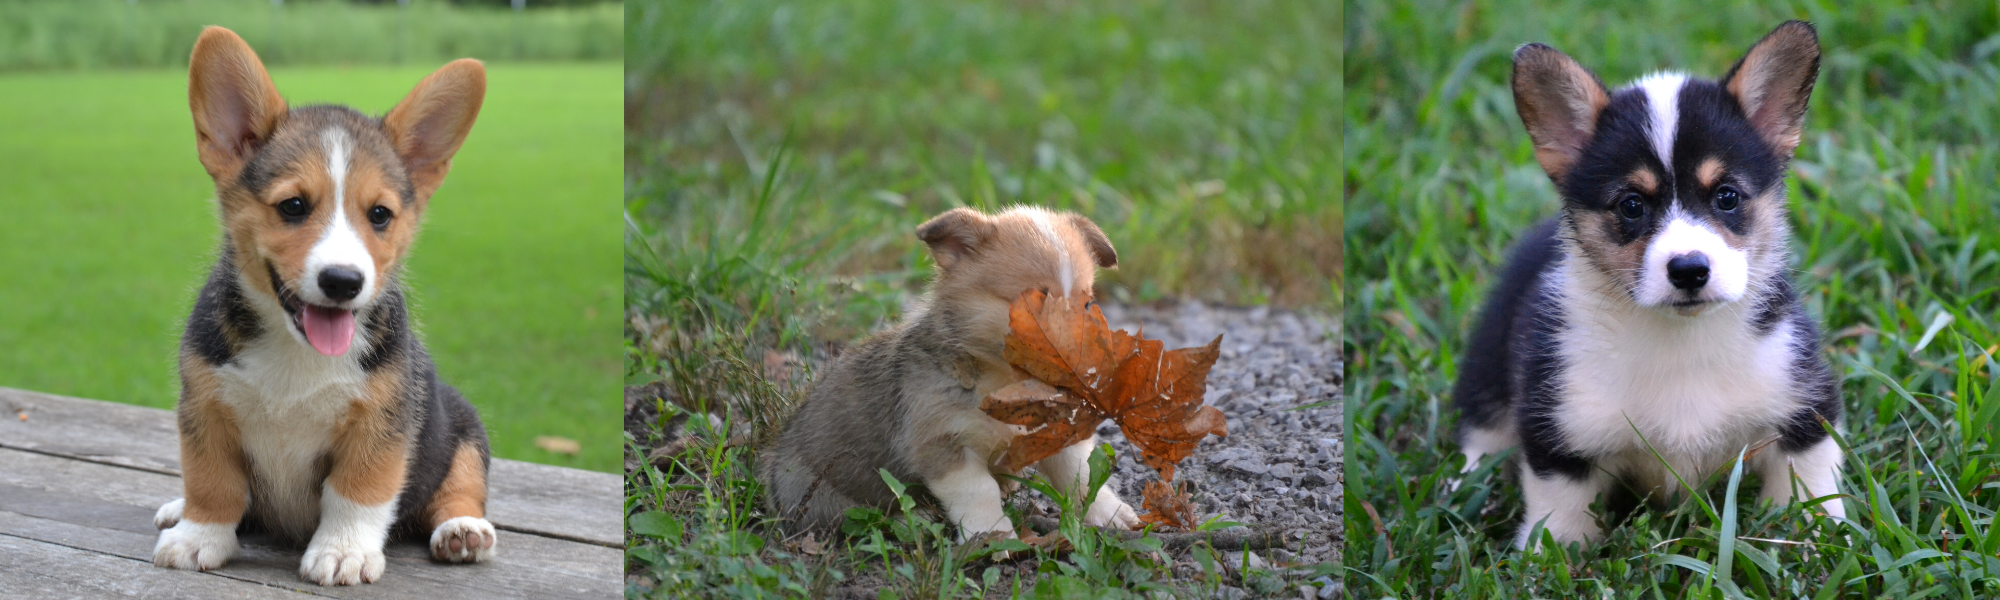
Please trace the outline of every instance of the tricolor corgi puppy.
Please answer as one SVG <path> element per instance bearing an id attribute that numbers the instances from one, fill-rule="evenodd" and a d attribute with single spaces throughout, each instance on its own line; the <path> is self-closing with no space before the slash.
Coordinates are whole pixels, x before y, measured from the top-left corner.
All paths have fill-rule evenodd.
<path id="1" fill-rule="evenodd" d="M 224 232 L 220 258 L 199 295 L 183 336 L 179 362 L 182 384 L 178 413 L 185 495 L 157 511 L 156 565 L 203 570 L 221 567 L 238 551 L 237 530 L 247 520 L 283 538 L 308 541 L 299 573 L 320 586 L 375 582 L 384 572 L 383 544 L 394 526 L 429 536 L 432 556 L 446 562 L 481 562 L 492 556 L 496 532 L 484 518 L 489 454 L 485 432 L 472 406 L 438 376 L 411 327 L 397 274 L 429 197 L 438 188 L 481 106 L 486 81 L 478 61 L 456 60 L 426 78 L 384 118 L 371 118 L 344 106 L 287 107 L 254 52 L 231 31 L 211 26 L 198 39 L 191 58 L 189 93 L 200 160 L 214 180 Z"/>
<path id="2" fill-rule="evenodd" d="M 1098 227 L 1082 215 L 1019 206 L 991 216 L 966 208 L 950 210 L 917 227 L 916 235 L 929 246 L 938 271 L 922 303 L 899 325 L 852 346 L 816 378 L 806 398 L 761 463 L 762 479 L 769 485 L 771 506 L 793 529 L 829 529 L 839 525 L 847 508 L 863 505 L 889 509 L 895 498 L 876 470 L 885 468 L 900 481 L 923 483 L 958 527 L 962 539 L 996 531 L 1011 535 L 1015 528 L 1003 512 L 1003 492 L 994 467 L 1018 432 L 978 409 L 982 399 L 1001 388 L 1027 378 L 1003 358 L 1010 303 L 1029 289 L 1043 289 L 1052 295 L 1092 295 L 1095 269 L 1116 267 L 1116 251 Z M 1087 496 L 1088 458 L 1098 440 L 1094 435 L 1035 465 L 1074 502 Z M 1136 513 L 1106 485 L 1085 512 L 1085 523 L 1129 528 L 1137 523 Z"/>
<path id="3" fill-rule="evenodd" d="M 1524 548 L 1538 523 L 1560 541 L 1596 541 L 1604 533 L 1589 505 L 1620 482 L 1640 496 L 1670 497 L 1682 491 L 1675 474 L 1693 484 L 1749 449 L 1748 467 L 1761 475 L 1763 500 L 1786 501 L 1834 495 L 1842 454 L 1823 426 L 1841 419 L 1837 383 L 1823 357 L 1817 328 L 1788 284 L 1785 173 L 1801 132 L 1821 53 L 1809 23 L 1784 23 L 1761 40 L 1717 82 L 1671 73 L 1653 74 L 1614 92 L 1568 56 L 1542 44 L 1524 45 L 1514 55 L 1513 86 L 1517 109 L 1534 144 L 1536 157 L 1563 199 L 1561 215 L 1530 231 L 1516 247 L 1470 341 L 1453 396 L 1462 413 L 1460 437 L 1468 471 L 1482 456 L 1518 446 L 1526 517 L 1514 544 Z M 1820 505 L 1832 516 L 1845 516 L 1837 499 Z"/>

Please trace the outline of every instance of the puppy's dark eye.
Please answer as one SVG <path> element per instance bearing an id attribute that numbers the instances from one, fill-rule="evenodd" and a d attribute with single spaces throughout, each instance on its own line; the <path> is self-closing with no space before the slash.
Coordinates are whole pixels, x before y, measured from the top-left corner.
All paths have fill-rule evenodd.
<path id="1" fill-rule="evenodd" d="M 393 216 L 393 212 L 384 206 L 379 205 L 370 209 L 367 216 L 370 223 L 378 227 L 385 226 Z"/>
<path id="2" fill-rule="evenodd" d="M 1740 204 L 1741 198 L 1740 192 L 1732 186 L 1724 185 L 1717 189 L 1714 195 L 1714 205 L 1716 209 L 1725 212 L 1731 212 L 1737 209 Z"/>
<path id="3" fill-rule="evenodd" d="M 1617 204 L 1617 210 L 1622 217 L 1631 220 L 1636 220 L 1641 218 L 1645 215 L 1646 209 L 1639 195 L 1635 193 L 1631 193 L 1624 196 Z"/>
<path id="4" fill-rule="evenodd" d="M 310 208 L 302 198 L 298 197 L 293 197 L 282 201 L 277 204 L 277 209 L 280 214 L 288 220 L 300 218 L 305 216 L 310 213 Z"/>

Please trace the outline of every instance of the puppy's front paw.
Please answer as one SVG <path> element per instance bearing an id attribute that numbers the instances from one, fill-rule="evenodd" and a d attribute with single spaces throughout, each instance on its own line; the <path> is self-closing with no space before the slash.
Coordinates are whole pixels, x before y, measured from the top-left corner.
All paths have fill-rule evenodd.
<path id="1" fill-rule="evenodd" d="M 305 579 L 323 586 L 371 583 L 380 578 L 385 569 L 385 560 L 381 547 L 368 548 L 353 540 L 329 540 L 315 539 L 309 546 L 301 563 L 300 574 Z"/>
<path id="2" fill-rule="evenodd" d="M 176 524 L 162 531 L 155 548 L 154 561 L 157 566 L 189 570 L 208 570 L 222 566 L 238 552 L 239 547 L 235 532 L 235 524 L 207 524 L 179 520 L 180 500 L 168 504 L 174 508 Z"/>
<path id="3" fill-rule="evenodd" d="M 1085 525 L 1093 527 L 1109 526 L 1118 529 L 1135 529 L 1140 525 L 1140 521 L 1134 509 L 1108 489 L 1102 489 L 1082 520 Z"/>
<path id="4" fill-rule="evenodd" d="M 433 533 L 430 544 L 432 555 L 436 560 L 455 563 L 484 562 L 493 557 L 497 539 L 493 526 L 487 520 L 477 517 L 462 516 L 450 519 L 438 526 Z"/>
<path id="5" fill-rule="evenodd" d="M 156 513 L 154 523 L 157 529 L 164 530 L 175 526 L 181 520 L 185 503 L 184 499 L 176 499 L 161 506 Z"/>
<path id="6" fill-rule="evenodd" d="M 1011 539 L 1019 539 L 1017 533 L 1011 527 L 1006 529 L 998 529 L 981 532 L 967 532 L 961 531 L 960 544 L 982 544 Z M 1011 559 L 1011 551 L 1002 551 L 990 553 L 989 559 L 996 562 L 1003 562 Z"/>

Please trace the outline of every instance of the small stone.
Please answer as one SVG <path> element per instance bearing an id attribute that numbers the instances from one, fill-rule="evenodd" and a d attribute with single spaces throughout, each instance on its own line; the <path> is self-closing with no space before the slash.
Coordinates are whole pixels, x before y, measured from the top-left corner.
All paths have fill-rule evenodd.
<path id="1" fill-rule="evenodd" d="M 1250 457 L 1249 451 L 1241 448 L 1228 448 L 1216 452 L 1208 456 L 1208 461 L 1215 463 L 1222 463 L 1235 460 L 1245 459 Z"/>
<path id="2" fill-rule="evenodd" d="M 1330 471 L 1323 471 L 1315 469 L 1306 469 L 1300 478 L 1299 483 L 1302 486 L 1311 486 L 1315 487 L 1332 485 L 1333 481 Z"/>
<path id="3" fill-rule="evenodd" d="M 1262 464 L 1244 460 L 1238 460 L 1230 463 L 1227 466 L 1232 469 L 1246 473 L 1257 475 L 1265 474 L 1269 468 Z"/>
<path id="4" fill-rule="evenodd" d="M 1254 552 L 1226 552 L 1221 558 L 1225 570 L 1233 574 L 1240 576 L 1243 568 L 1247 565 L 1250 570 L 1261 571 L 1269 571 L 1270 564 Z"/>

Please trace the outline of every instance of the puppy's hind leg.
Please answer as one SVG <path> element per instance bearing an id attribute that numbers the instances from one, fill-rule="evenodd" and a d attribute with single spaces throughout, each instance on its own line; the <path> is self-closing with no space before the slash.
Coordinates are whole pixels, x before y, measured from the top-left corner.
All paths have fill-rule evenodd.
<path id="1" fill-rule="evenodd" d="M 1578 477 L 1555 471 L 1537 473 L 1535 469 L 1524 465 L 1521 476 L 1526 512 L 1524 521 L 1514 540 L 1516 549 L 1527 549 L 1540 541 L 1529 538 L 1539 523 L 1560 543 L 1576 541 L 1593 542 L 1603 537 L 1603 531 L 1588 507 L 1611 483 L 1609 476 L 1595 468 Z"/>
<path id="2" fill-rule="evenodd" d="M 1013 535 L 1014 527 L 1003 511 L 1003 497 L 998 483 L 986 465 L 972 449 L 962 449 L 963 460 L 953 469 L 938 477 L 925 479 L 924 483 L 935 497 L 943 504 L 949 519 L 959 526 L 961 541 L 992 531 Z"/>
<path id="3" fill-rule="evenodd" d="M 1796 499 L 1807 500 L 1840 493 L 1837 484 L 1843 456 L 1838 445 L 1830 436 L 1798 452 L 1784 451 L 1768 452 L 1758 458 L 1763 463 L 1758 466 L 1763 482 L 1759 500 L 1786 502 Z M 1844 504 L 1839 498 L 1818 504 L 1830 517 L 1845 518 Z"/>
<path id="4" fill-rule="evenodd" d="M 1074 510 L 1088 494 L 1087 486 L 1091 476 L 1088 461 L 1093 450 L 1098 444 L 1098 437 L 1094 434 L 1090 438 L 1072 445 L 1037 463 L 1038 470 L 1051 481 L 1069 498 Z M 1117 496 L 1107 481 L 1098 491 L 1097 495 L 1083 515 L 1083 523 L 1092 527 L 1108 525 L 1120 529 L 1132 529 L 1139 525 L 1139 520 L 1133 508 Z"/>
<path id="5" fill-rule="evenodd" d="M 494 528 L 484 517 L 484 506 L 487 494 L 487 463 L 476 442 L 468 441 L 461 444 L 455 454 L 449 471 L 425 511 L 425 526 L 433 530 L 430 540 L 431 555 L 435 560 L 454 563 L 475 563 L 490 560 L 495 552 L 497 538 Z"/>
<path id="6" fill-rule="evenodd" d="M 1459 439 L 1465 462 L 1460 471 L 1459 476 L 1449 479 L 1447 485 L 1449 490 L 1455 492 L 1461 484 L 1463 477 L 1477 469 L 1486 457 L 1506 451 L 1518 444 L 1511 423 L 1503 423 L 1498 426 L 1481 426 L 1468 423 L 1461 425 Z"/>

